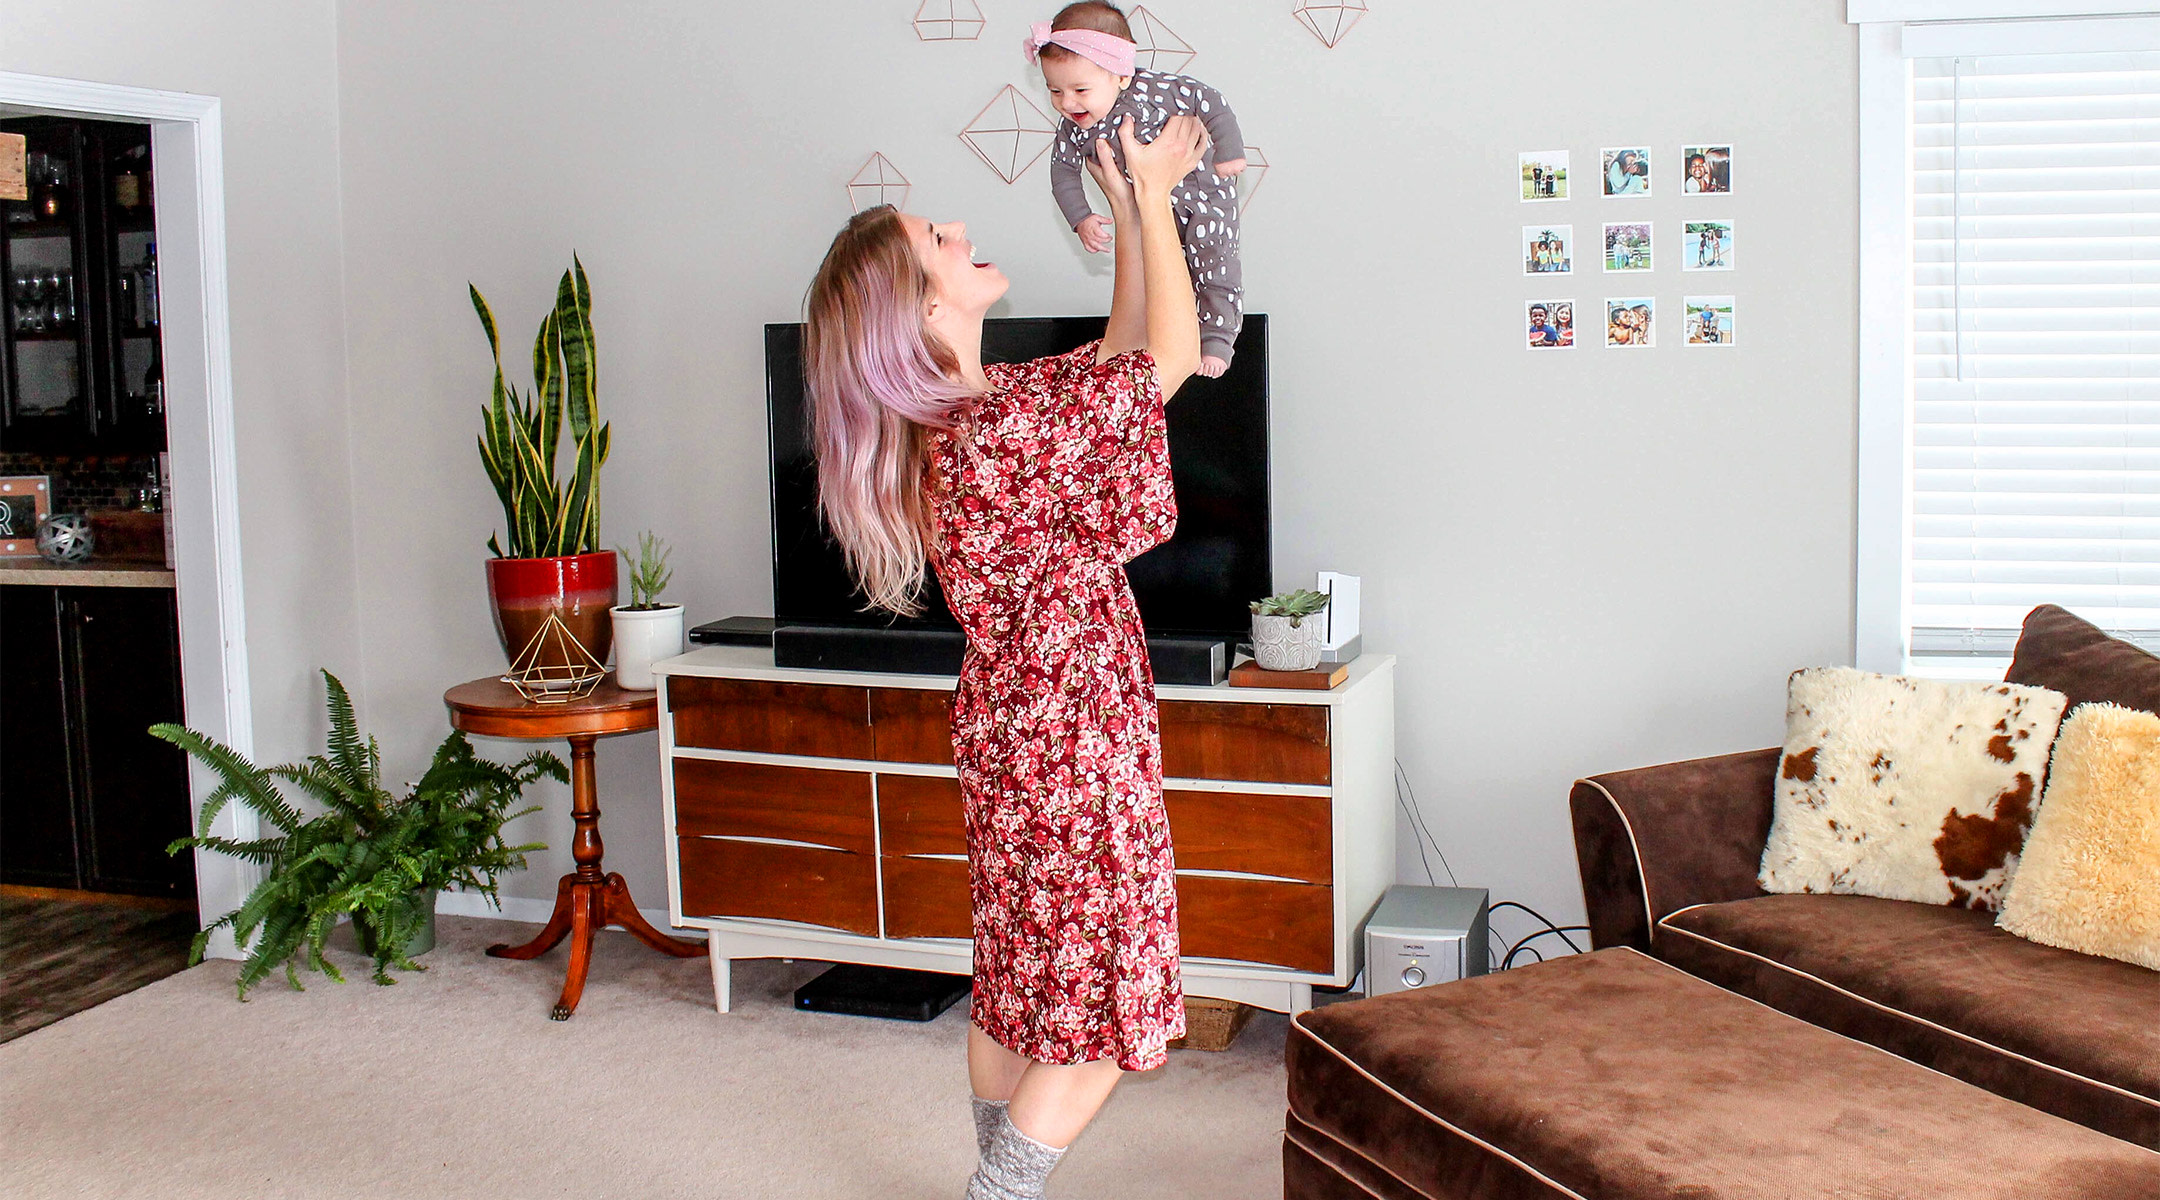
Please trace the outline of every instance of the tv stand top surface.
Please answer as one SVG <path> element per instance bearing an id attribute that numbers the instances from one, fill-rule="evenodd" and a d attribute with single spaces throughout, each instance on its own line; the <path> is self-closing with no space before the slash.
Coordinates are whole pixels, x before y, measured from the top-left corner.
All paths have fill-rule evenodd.
<path id="1" fill-rule="evenodd" d="M 770 647 L 713 645 L 662 661 L 654 666 L 655 674 L 767 680 L 778 682 L 833 684 L 866 687 L 952 690 L 957 680 L 951 676 L 777 667 Z M 1346 681 L 1330 690 L 1158 684 L 1158 698 L 1220 702 L 1320 704 L 1332 706 L 1361 691 L 1371 680 L 1393 677 L 1395 656 L 1366 653 L 1351 661 Z"/>

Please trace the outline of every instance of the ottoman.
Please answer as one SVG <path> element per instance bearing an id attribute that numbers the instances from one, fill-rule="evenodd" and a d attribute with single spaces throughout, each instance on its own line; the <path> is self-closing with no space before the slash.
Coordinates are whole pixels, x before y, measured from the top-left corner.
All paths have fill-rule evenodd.
<path id="1" fill-rule="evenodd" d="M 1987 1200 L 2160 1200 L 2160 1154 L 2046 1114 L 1762 1006 L 1625 947 L 1483 977 L 1314 1010 L 1296 1017 L 1287 1049 L 1289 1107 L 1284 1146 L 1286 1200 L 1516 1200 L 1522 1198 L 1745 1200 L 1828 1197 Z"/>

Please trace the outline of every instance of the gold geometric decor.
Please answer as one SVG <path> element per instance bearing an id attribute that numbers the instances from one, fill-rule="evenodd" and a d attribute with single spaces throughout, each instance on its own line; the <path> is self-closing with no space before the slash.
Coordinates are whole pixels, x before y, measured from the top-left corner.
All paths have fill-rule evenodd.
<path id="1" fill-rule="evenodd" d="M 550 610 L 538 630 L 515 658 L 510 673 L 502 677 L 528 701 L 540 704 L 560 704 L 589 695 L 606 676 L 605 667 L 573 636 L 556 611 Z"/>

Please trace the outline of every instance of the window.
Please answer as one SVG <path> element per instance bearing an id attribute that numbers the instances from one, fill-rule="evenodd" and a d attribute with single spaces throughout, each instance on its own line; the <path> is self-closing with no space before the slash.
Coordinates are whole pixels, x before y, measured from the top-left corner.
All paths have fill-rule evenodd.
<path id="1" fill-rule="evenodd" d="M 2008 655 L 2024 616 L 2036 604 L 2059 603 L 2108 628 L 2160 649 L 2160 29 L 2148 20 L 1910 25 L 1897 30 L 1897 189 L 1882 138 L 1863 138 L 1863 243 L 1876 261 L 1863 264 L 1863 321 L 1883 325 L 1863 351 L 1861 665 L 1880 670 L 1916 670 Z M 1875 64 L 1875 104 L 1862 118 L 1886 128 L 1885 67 Z M 1900 250 L 1895 285 L 1881 258 Z"/>

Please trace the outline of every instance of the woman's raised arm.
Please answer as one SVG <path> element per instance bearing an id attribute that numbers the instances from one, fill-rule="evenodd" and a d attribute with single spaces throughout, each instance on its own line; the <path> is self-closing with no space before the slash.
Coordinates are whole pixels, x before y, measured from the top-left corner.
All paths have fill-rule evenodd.
<path id="1" fill-rule="evenodd" d="M 1113 222 L 1114 290 L 1108 321 L 1097 359 L 1098 365 L 1116 356 L 1146 346 L 1145 288 L 1141 260 L 1139 226 L 1132 185 L 1118 168 L 1106 138 L 1095 141 L 1095 155 L 1086 165 L 1109 203 Z"/>
<path id="2" fill-rule="evenodd" d="M 1091 166 L 1112 205 L 1116 224 L 1117 280 L 1113 297 L 1112 328 L 1122 341 L 1134 336 L 1131 312 L 1136 307 L 1132 279 L 1137 274 L 1144 297 L 1144 342 L 1155 362 L 1158 384 L 1166 402 L 1197 369 L 1200 361 L 1198 318 L 1194 293 L 1171 202 L 1174 187 L 1202 160 L 1208 144 L 1204 126 L 1193 116 L 1172 117 L 1152 143 L 1139 145 L 1129 121 L 1120 127 L 1119 135 L 1131 181 L 1129 185 L 1113 170 L 1104 171 L 1100 157 Z M 1114 344 L 1106 333 L 1105 351 Z M 1137 257 L 1138 271 L 1128 265 Z"/>

